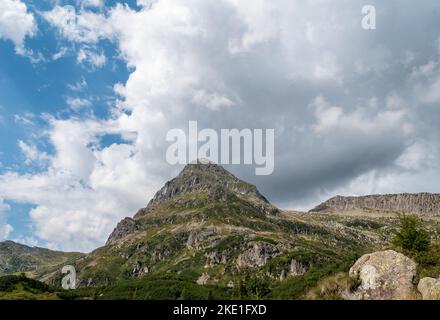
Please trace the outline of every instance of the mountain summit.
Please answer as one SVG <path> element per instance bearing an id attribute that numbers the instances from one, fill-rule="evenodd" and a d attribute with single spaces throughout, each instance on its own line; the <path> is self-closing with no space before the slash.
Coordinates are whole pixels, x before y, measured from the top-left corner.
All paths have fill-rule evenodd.
<path id="1" fill-rule="evenodd" d="M 225 217 L 235 210 L 239 210 L 243 215 L 277 215 L 280 211 L 274 206 L 259 192 L 255 186 L 241 180 L 226 170 L 222 166 L 212 163 L 187 164 L 177 177 L 169 181 L 159 190 L 146 207 L 142 209 L 133 218 L 126 218 L 121 221 L 109 237 L 107 244 L 113 243 L 131 233 L 143 229 L 144 222 L 154 217 L 168 217 L 176 214 L 180 216 L 191 213 L 202 212 L 206 214 L 218 213 L 220 218 L 223 210 L 218 209 L 233 206 L 236 208 L 225 213 Z"/>
<path id="2" fill-rule="evenodd" d="M 279 211 L 267 201 L 266 197 L 262 196 L 255 186 L 243 181 L 239 179 L 219 165 L 212 163 L 198 163 L 196 164 L 188 164 L 177 177 L 166 183 L 164 187 L 157 193 L 150 202 L 148 206 L 155 206 L 185 195 L 190 195 L 197 196 L 204 193 L 215 199 L 222 199 L 226 198 L 228 194 L 234 194 L 240 197 L 246 198 L 260 205 L 263 210 L 266 214 L 275 214 Z"/>

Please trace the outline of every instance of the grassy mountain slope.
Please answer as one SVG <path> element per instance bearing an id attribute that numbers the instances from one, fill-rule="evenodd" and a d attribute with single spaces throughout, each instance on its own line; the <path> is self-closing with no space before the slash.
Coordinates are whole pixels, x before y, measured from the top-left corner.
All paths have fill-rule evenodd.
<path id="1" fill-rule="evenodd" d="M 12 275 L 0 277 L 0 300 L 54 300 L 59 299 L 54 289 L 42 282 L 28 278 L 23 275 L 18 276 Z"/>
<path id="2" fill-rule="evenodd" d="M 211 164 L 194 164 L 186 167 L 177 177 L 166 184 L 150 202 L 146 208 L 142 209 L 132 218 L 126 218 L 120 222 L 108 239 L 107 244 L 75 262 L 80 285 L 83 291 L 94 290 L 94 295 L 110 298 L 162 299 L 197 298 L 280 298 L 291 299 L 301 297 L 322 278 L 340 271 L 345 271 L 361 254 L 386 246 L 394 221 L 379 222 L 369 218 L 335 217 L 304 213 L 284 212 L 271 205 L 254 186 L 240 180 L 219 166 Z M 51 283 L 58 284 L 62 275 L 56 273 L 51 275 Z"/>
<path id="3" fill-rule="evenodd" d="M 166 183 L 145 208 L 141 209 L 133 218 L 126 218 L 121 221 L 109 237 L 106 245 L 85 256 L 81 256 L 72 263 L 76 268 L 80 288 L 63 294 L 62 298 L 81 299 L 274 299 L 338 298 L 336 287 L 343 285 L 349 288 L 356 285 L 346 275 L 350 267 L 362 254 L 391 247 L 389 241 L 395 230 L 398 222 L 397 215 L 371 214 L 370 210 L 361 210 L 354 214 L 346 214 L 337 210 L 307 213 L 283 211 L 273 206 L 258 191 L 256 187 L 238 179 L 218 165 L 210 164 L 189 165 L 174 179 Z M 41 272 L 38 277 L 51 285 L 59 286 L 61 282 L 60 267 Z M 439 238 L 440 224 L 436 218 L 430 216 L 424 221 L 434 241 Z M 438 262 L 427 261 L 422 272 L 436 273 Z"/>
<path id="4" fill-rule="evenodd" d="M 49 250 L 49 249 L 35 247 L 31 247 L 16 243 L 12 241 L 0 242 L 0 276 L 8 274 L 12 274 L 25 272 L 31 275 L 36 276 L 43 273 L 47 270 L 59 265 L 65 264 L 70 261 L 75 260 L 84 255 L 80 253 L 69 253 Z"/>

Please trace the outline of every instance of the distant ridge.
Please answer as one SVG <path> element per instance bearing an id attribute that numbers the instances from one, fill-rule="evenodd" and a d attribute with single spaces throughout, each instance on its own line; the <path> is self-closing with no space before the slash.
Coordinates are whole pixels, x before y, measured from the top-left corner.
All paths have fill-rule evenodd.
<path id="1" fill-rule="evenodd" d="M 38 271 L 42 268 L 59 265 L 73 259 L 76 259 L 84 255 L 80 253 L 74 253 L 55 251 L 43 248 L 35 247 L 31 247 L 8 240 L 6 241 L 0 242 L 0 276 L 10 274 L 25 272 L 33 272 Z"/>
<path id="2" fill-rule="evenodd" d="M 430 215 L 435 216 L 440 215 L 440 194 L 424 193 L 416 193 L 414 194 L 406 193 L 400 194 L 370 195 L 365 196 L 353 197 L 336 196 L 322 203 L 308 212 L 322 212 L 326 213 L 339 212 L 343 212 L 359 210 L 370 211 L 390 211 L 421 215 Z"/>

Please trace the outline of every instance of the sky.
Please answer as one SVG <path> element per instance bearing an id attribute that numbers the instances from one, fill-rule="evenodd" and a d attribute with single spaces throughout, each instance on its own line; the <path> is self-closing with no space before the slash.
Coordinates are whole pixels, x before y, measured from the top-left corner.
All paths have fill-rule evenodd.
<path id="1" fill-rule="evenodd" d="M 182 169 L 182 165 L 172 166 L 165 161 L 167 131 L 176 128 L 187 130 L 189 120 L 197 120 L 199 128 L 270 128 L 275 130 L 274 173 L 267 176 L 257 176 L 251 165 L 231 165 L 225 167 L 239 177 L 256 185 L 267 198 L 280 208 L 306 210 L 335 195 L 362 195 L 366 194 L 440 191 L 440 5 L 437 0 L 426 0 L 420 3 L 409 0 L 262 0 L 136 0 L 128 1 L 82 0 L 0 0 L 0 238 L 54 249 L 87 252 L 103 244 L 118 221 L 145 206 L 158 189 Z M 376 8 L 376 30 L 362 29 L 362 7 L 371 4 Z"/>

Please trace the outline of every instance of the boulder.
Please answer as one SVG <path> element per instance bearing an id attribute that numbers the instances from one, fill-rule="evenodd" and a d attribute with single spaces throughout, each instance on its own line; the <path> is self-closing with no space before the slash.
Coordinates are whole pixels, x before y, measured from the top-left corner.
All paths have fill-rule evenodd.
<path id="1" fill-rule="evenodd" d="M 410 299 L 414 298 L 415 291 L 413 281 L 416 275 L 416 263 L 404 255 L 391 250 L 363 255 L 352 267 L 349 273 L 351 277 L 358 277 L 362 282 L 350 298 L 352 299 L 377 300 L 387 300 Z"/>
<path id="2" fill-rule="evenodd" d="M 429 278 L 424 278 L 420 280 L 420 281 L 417 288 L 420 293 L 421 293 L 423 301 L 424 300 L 440 300 L 440 277 L 439 279 Z"/>

